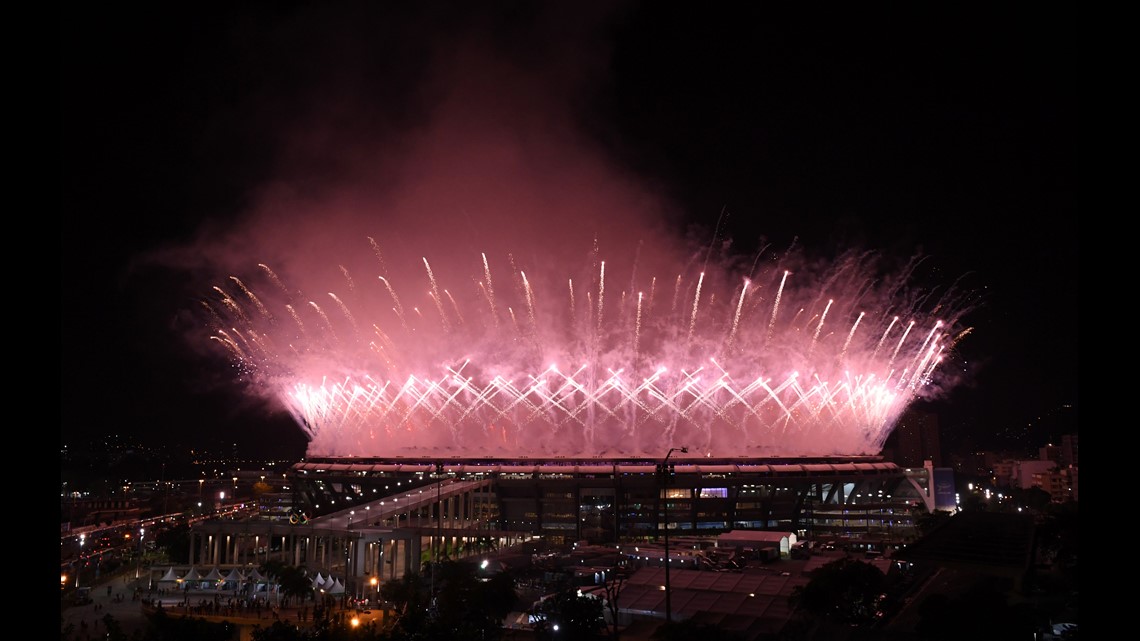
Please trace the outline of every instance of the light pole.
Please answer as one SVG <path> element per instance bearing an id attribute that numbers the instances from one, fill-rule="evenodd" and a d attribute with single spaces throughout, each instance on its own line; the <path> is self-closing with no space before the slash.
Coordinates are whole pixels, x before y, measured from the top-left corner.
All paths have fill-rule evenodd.
<path id="1" fill-rule="evenodd" d="M 687 447 L 681 447 L 679 448 L 670 448 L 667 453 L 662 466 L 662 474 L 661 474 L 664 499 L 665 534 L 664 539 L 665 563 L 665 606 L 666 624 L 671 623 L 671 600 L 670 577 L 669 536 L 669 512 L 668 493 L 666 488 L 669 474 L 668 461 L 670 457 L 675 451 L 679 451 L 684 454 L 688 453 Z"/>
<path id="2" fill-rule="evenodd" d="M 84 563 L 83 550 L 85 542 L 85 534 L 80 534 L 79 539 L 80 552 L 79 555 L 79 564 L 76 573 L 76 588 L 80 588 L 80 578 Z"/>
<path id="3" fill-rule="evenodd" d="M 440 477 L 444 468 L 440 462 L 435 464 L 437 479 L 437 494 L 435 507 L 437 520 L 436 529 L 436 536 L 432 541 L 432 556 L 431 593 L 430 609 L 433 617 L 436 613 L 436 598 L 435 587 L 436 565 L 438 564 L 440 555 L 435 546 L 442 544 L 442 517 L 441 492 L 442 479 Z"/>
<path id="4" fill-rule="evenodd" d="M 141 563 L 145 548 L 144 546 L 145 528 L 140 527 L 139 534 L 139 554 L 136 566 L 136 582 L 141 574 Z"/>
<path id="5" fill-rule="evenodd" d="M 354 513 L 354 510 L 350 510 L 348 516 L 345 552 L 345 574 L 346 586 L 344 599 L 346 603 L 352 591 L 354 580 L 350 575 L 352 564 L 351 562 L 353 541 L 351 532 Z"/>

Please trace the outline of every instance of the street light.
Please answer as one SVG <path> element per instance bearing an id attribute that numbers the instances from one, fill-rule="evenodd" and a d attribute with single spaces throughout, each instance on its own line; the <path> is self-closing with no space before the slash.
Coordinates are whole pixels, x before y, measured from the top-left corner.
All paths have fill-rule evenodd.
<path id="1" fill-rule="evenodd" d="M 675 451 L 679 451 L 684 454 L 688 453 L 687 447 L 682 447 L 678 448 L 670 448 L 667 453 L 662 466 L 662 483 L 665 502 L 664 506 L 665 528 L 664 544 L 665 552 L 665 594 L 666 624 L 671 623 L 671 600 L 670 577 L 669 536 L 669 506 L 666 485 L 668 470 L 668 462 L 669 458 Z"/>
<path id="2" fill-rule="evenodd" d="M 436 566 L 439 562 L 441 551 L 437 549 L 437 545 L 442 546 L 442 516 L 441 493 L 443 464 L 438 462 L 435 465 L 436 483 L 437 493 L 435 505 L 436 515 L 436 536 L 432 540 L 432 548 L 431 553 L 432 561 L 431 565 L 430 606 L 431 616 L 436 616 L 436 590 L 435 586 L 436 574 Z"/>
<path id="3" fill-rule="evenodd" d="M 355 515 L 355 510 L 350 510 L 347 519 L 347 527 L 345 553 L 345 579 L 346 583 L 345 600 L 347 604 L 347 599 L 350 594 L 355 578 L 351 560 L 353 552 L 353 541 L 351 533 L 354 513 Z"/>
<path id="4" fill-rule="evenodd" d="M 141 576 L 141 563 L 144 552 L 144 546 L 145 528 L 140 527 L 139 534 L 139 555 L 136 567 L 136 580 Z"/>
<path id="5" fill-rule="evenodd" d="M 83 547 L 85 543 L 85 534 L 79 534 L 79 541 L 80 550 L 79 559 L 79 565 L 76 574 L 76 588 L 80 588 L 80 578 L 83 567 L 84 560 L 83 555 Z"/>

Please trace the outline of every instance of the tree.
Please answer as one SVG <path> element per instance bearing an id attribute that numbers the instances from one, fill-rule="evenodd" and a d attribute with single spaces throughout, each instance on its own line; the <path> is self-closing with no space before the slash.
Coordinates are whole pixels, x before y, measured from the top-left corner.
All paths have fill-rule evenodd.
<path id="1" fill-rule="evenodd" d="M 925 536 L 949 520 L 951 516 L 950 511 L 940 510 L 934 510 L 930 512 L 922 512 L 916 515 L 914 519 L 915 526 L 919 531 L 919 537 Z"/>
<path id="2" fill-rule="evenodd" d="M 428 588 L 421 574 L 409 570 L 400 579 L 383 583 L 380 588 L 380 595 L 384 600 L 393 604 L 397 617 L 405 615 L 416 609 L 426 609 L 429 599 Z"/>
<path id="3" fill-rule="evenodd" d="M 1004 639 L 1031 638 L 1035 630 L 1034 613 L 1024 605 L 1010 606 L 1005 588 L 997 578 L 979 575 L 963 593 L 958 595 L 932 594 L 918 605 L 920 619 L 914 630 L 930 641 L 958 639 Z"/>
<path id="4" fill-rule="evenodd" d="M 501 637 L 503 620 L 512 609 L 517 599 L 513 580 L 507 573 L 498 573 L 484 581 L 477 577 L 476 565 L 470 563 L 450 561 L 440 564 L 438 573 L 437 605 L 433 622 L 437 630 L 437 638 L 476 639 L 495 641 Z"/>
<path id="5" fill-rule="evenodd" d="M 620 635 L 619 628 L 619 609 L 618 601 L 621 590 L 626 578 L 623 575 L 619 574 L 604 582 L 603 588 L 605 596 L 605 605 L 609 612 L 611 621 L 610 628 L 610 633 L 611 637 L 614 641 L 618 641 Z"/>
<path id="6" fill-rule="evenodd" d="M 463 641 L 470 639 L 497 641 L 503 634 L 502 622 L 517 601 L 513 578 L 506 573 L 499 573 L 485 580 L 478 578 L 475 564 L 456 561 L 445 561 L 434 566 L 435 580 L 430 584 L 418 573 L 408 572 L 400 580 L 385 582 L 380 589 L 381 597 L 393 604 L 395 611 L 394 623 L 388 631 L 393 639 L 421 639 L 435 641 Z"/>
<path id="7" fill-rule="evenodd" d="M 797 588 L 792 597 L 795 603 L 811 613 L 824 616 L 839 622 L 860 624 L 872 621 L 887 587 L 886 575 L 873 565 L 850 557 L 844 557 L 821 567 L 814 572 L 811 581 L 801 588 Z"/>
<path id="8" fill-rule="evenodd" d="M 186 524 L 180 524 L 158 532 L 155 539 L 157 548 L 163 549 L 171 562 L 184 564 L 189 562 L 189 554 L 191 545 L 190 538 L 190 527 Z"/>
<path id="9" fill-rule="evenodd" d="M 287 597 L 295 597 L 303 600 L 313 595 L 312 579 L 308 576 L 308 571 L 303 567 L 288 565 L 281 561 L 275 560 L 268 560 L 260 566 L 261 572 L 274 579 L 279 586 L 280 592 Z"/>
<path id="10" fill-rule="evenodd" d="M 398 580 L 385 582 L 380 588 L 380 594 L 383 599 L 393 605 L 394 617 L 394 627 L 414 638 L 415 634 L 425 630 L 428 623 L 428 607 L 430 603 L 430 596 L 428 584 L 419 573 L 410 571 Z"/>
<path id="11" fill-rule="evenodd" d="M 1019 502 L 1037 513 L 1043 512 L 1052 504 L 1052 496 L 1045 490 L 1036 486 L 1034 486 L 1020 491 L 1015 495 Z"/>
<path id="12" fill-rule="evenodd" d="M 313 595 L 313 582 L 306 569 L 295 566 L 286 566 L 280 569 L 276 577 L 281 593 L 288 597 L 295 597 L 304 600 Z"/>
<path id="13" fill-rule="evenodd" d="M 536 618 L 535 634 L 537 639 L 557 639 L 570 641 L 596 639 L 599 633 L 605 626 L 603 605 L 600 599 L 580 594 L 576 587 L 568 587 L 543 600 L 532 613 Z M 557 635 L 553 632 L 557 625 Z"/>

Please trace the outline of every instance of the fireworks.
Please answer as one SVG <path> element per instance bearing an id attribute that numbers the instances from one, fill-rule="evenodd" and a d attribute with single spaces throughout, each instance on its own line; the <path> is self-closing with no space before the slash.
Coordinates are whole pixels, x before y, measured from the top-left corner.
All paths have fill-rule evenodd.
<path id="1" fill-rule="evenodd" d="M 813 268 L 786 255 L 743 269 L 709 265 L 652 274 L 635 253 L 606 260 L 596 243 L 579 265 L 521 264 L 516 255 L 424 256 L 395 273 L 376 240 L 369 238 L 351 270 L 344 262 L 325 276 L 307 273 L 299 280 L 316 281 L 306 292 L 291 286 L 289 277 L 264 264 L 213 289 L 204 303 L 215 344 L 222 346 L 250 391 L 278 401 L 307 433 L 312 456 L 656 456 L 674 444 L 709 457 L 877 454 L 899 415 L 912 402 L 950 384 L 942 364 L 965 331 L 956 326 L 964 310 L 952 294 L 917 290 L 909 281 L 918 261 L 885 276 L 870 255 L 853 254 Z"/>

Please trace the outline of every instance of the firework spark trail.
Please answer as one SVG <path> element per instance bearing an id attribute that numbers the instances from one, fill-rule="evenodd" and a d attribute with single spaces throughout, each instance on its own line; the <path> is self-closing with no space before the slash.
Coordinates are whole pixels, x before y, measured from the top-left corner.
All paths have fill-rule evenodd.
<path id="1" fill-rule="evenodd" d="M 397 294 L 387 279 L 383 276 L 378 276 L 379 280 L 383 282 L 389 293 L 394 304 L 393 310 L 398 316 L 405 331 L 408 331 L 408 327 L 402 305 Z"/>
<path id="2" fill-rule="evenodd" d="M 432 298 L 435 303 L 439 313 L 441 323 L 445 332 L 450 332 L 450 324 L 445 313 L 442 303 L 437 282 L 426 257 L 424 257 L 423 261 L 431 286 L 431 290 Z"/>
<path id="3" fill-rule="evenodd" d="M 214 327 L 219 327 L 224 325 L 226 321 L 223 320 L 221 316 L 207 300 L 201 300 L 197 302 L 201 308 L 204 309 L 208 316 L 208 321 L 207 326 Z"/>
<path id="4" fill-rule="evenodd" d="M 597 330 L 599 334 L 601 333 L 603 320 L 603 301 L 605 285 L 605 261 L 601 261 L 600 266 L 597 305 Z"/>
<path id="5" fill-rule="evenodd" d="M 236 277 L 231 276 L 230 278 L 235 282 L 242 291 L 254 304 L 263 318 L 270 319 L 271 317 L 270 313 L 260 300 L 253 292 L 249 290 L 241 280 Z"/>
<path id="6" fill-rule="evenodd" d="M 823 312 L 820 316 L 820 320 L 812 337 L 812 342 L 808 352 L 809 356 L 814 353 L 815 347 L 821 333 L 828 313 L 829 312 L 834 301 L 833 300 L 829 300 Z"/>
<path id="7" fill-rule="evenodd" d="M 840 352 L 840 359 L 846 356 L 848 349 L 857 329 L 865 314 L 865 312 L 860 312 L 857 319 L 853 324 L 850 331 L 849 331 L 846 339 Z"/>
<path id="8" fill-rule="evenodd" d="M 381 274 L 387 274 L 388 272 L 383 256 L 383 254 L 377 242 L 371 237 L 367 237 L 368 240 L 373 250 L 375 256 L 381 267 Z"/>
<path id="9" fill-rule="evenodd" d="M 931 330 L 916 353 L 911 366 L 917 374 L 912 381 L 910 387 L 913 390 L 926 377 L 922 374 L 926 367 L 937 352 L 938 346 L 935 336 L 941 326 L 941 322 L 939 320 Z"/>
<path id="10" fill-rule="evenodd" d="M 915 321 L 911 321 L 906 328 L 900 337 L 898 342 L 895 347 L 888 362 L 888 365 L 892 365 L 901 350 L 903 345 L 905 342 L 907 337 L 915 325 Z"/>
<path id="11" fill-rule="evenodd" d="M 701 291 L 705 275 L 705 272 L 702 271 L 699 277 L 693 302 L 688 335 L 688 341 L 691 341 L 696 327 L 696 322 L 700 299 Z"/>
<path id="12" fill-rule="evenodd" d="M 772 312 L 768 328 L 768 339 L 771 339 L 777 317 L 781 299 L 787 279 L 789 275 L 789 271 L 784 271 L 782 278 L 773 303 Z"/>
<path id="13" fill-rule="evenodd" d="M 633 352 L 635 360 L 639 350 L 640 335 L 641 329 L 642 307 L 642 294 L 640 291 L 638 295 L 634 336 L 633 348 Z"/>
<path id="14" fill-rule="evenodd" d="M 221 343 L 231 354 L 236 361 L 243 361 L 247 359 L 244 353 L 236 343 L 222 332 L 218 331 L 218 335 L 210 336 L 209 339 Z"/>
<path id="15" fill-rule="evenodd" d="M 334 343 L 339 343 L 339 339 L 337 336 L 333 325 L 324 311 L 315 301 L 309 301 L 309 305 L 316 311 L 324 322 L 326 328 L 332 338 Z"/>
<path id="16" fill-rule="evenodd" d="M 294 306 L 290 304 L 286 304 L 285 306 L 290 315 L 293 319 L 302 335 L 307 338 L 307 334 L 304 322 L 301 318 Z"/>
<path id="17" fill-rule="evenodd" d="M 350 292 L 355 293 L 356 289 L 355 284 L 348 269 L 343 265 L 338 265 L 339 268 L 346 282 Z"/>
<path id="18" fill-rule="evenodd" d="M 569 306 L 569 312 L 570 318 L 575 318 L 575 302 L 573 280 L 572 278 L 568 280 Z"/>
<path id="19" fill-rule="evenodd" d="M 351 324 L 353 331 L 353 335 L 359 335 L 359 330 L 355 318 L 352 313 L 342 300 L 332 292 L 327 293 L 334 301 Z"/>
<path id="20" fill-rule="evenodd" d="M 221 300 L 224 307 L 229 309 L 235 313 L 244 324 L 250 322 L 243 308 L 226 292 L 219 287 L 215 286 L 212 288 L 222 296 Z"/>
<path id="21" fill-rule="evenodd" d="M 891 331 L 900 320 L 898 316 L 894 316 L 891 320 L 889 325 L 885 328 L 878 343 L 876 345 L 872 357 L 873 359 L 877 357 L 879 351 L 884 344 Z"/>
<path id="22" fill-rule="evenodd" d="M 314 302 L 299 308 L 291 302 L 302 290 L 290 290 L 263 264 L 262 285 L 232 277 L 245 294 L 235 298 L 214 287 L 220 297 L 202 303 L 211 341 L 235 364 L 252 391 L 278 400 L 308 435 L 311 455 L 458 454 L 651 455 L 664 444 L 685 444 L 710 455 L 874 454 L 911 400 L 946 387 L 938 371 L 953 345 L 970 331 L 954 327 L 961 314 L 951 299 L 885 282 L 881 288 L 859 271 L 861 256 L 825 274 L 835 297 L 806 270 L 794 280 L 791 269 L 750 270 L 757 278 L 703 271 L 692 275 L 692 308 L 678 310 L 685 273 L 676 273 L 672 308 L 654 312 L 657 276 L 631 277 L 620 304 L 605 305 L 605 278 L 621 275 L 595 246 L 591 263 L 575 274 L 598 282 L 586 290 L 584 316 L 576 316 L 574 277 L 519 269 L 512 254 L 508 256 L 517 287 L 503 292 L 493 289 L 488 255 L 481 254 L 481 278 L 465 278 L 467 288 L 444 287 L 453 277 L 446 263 L 440 271 L 422 257 L 432 288 L 414 295 L 417 324 L 410 326 L 391 276 L 379 276 L 387 292 L 360 290 L 350 299 L 328 292 L 342 313 L 329 316 Z M 435 303 L 441 322 L 427 322 L 421 310 L 425 296 Z M 272 314 L 283 307 L 294 322 L 275 323 Z M 401 282 L 414 282 L 414 268 L 395 274 Z M 362 321 L 374 331 L 370 341 L 357 330 Z M 504 310 L 511 326 L 499 329 L 498 310 Z M 542 293 L 553 282 L 566 298 Z M 769 304 L 757 293 L 767 287 L 775 291 Z M 399 326 L 383 320 L 390 311 L 400 318 Z M 920 329 L 926 336 L 920 343 L 909 335 Z M 937 309 L 942 318 L 935 321 L 926 307 Z M 515 312 L 525 304 L 525 319 Z"/>
<path id="23" fill-rule="evenodd" d="M 464 319 L 457 303 L 454 298 L 451 294 L 449 290 L 443 289 L 444 293 L 447 297 L 451 303 L 456 316 L 458 324 L 462 325 L 464 323 Z"/>
<path id="24" fill-rule="evenodd" d="M 521 336 L 523 333 L 520 328 L 514 311 L 512 307 L 508 307 L 508 312 L 511 319 L 515 334 Z"/>
<path id="25" fill-rule="evenodd" d="M 485 253 L 481 254 L 484 270 L 486 297 L 490 306 L 491 316 L 494 325 L 498 327 L 498 312 L 496 306 L 495 294 L 490 270 L 488 261 Z"/>
<path id="26" fill-rule="evenodd" d="M 733 319 L 731 332 L 725 346 L 731 348 L 734 339 L 739 328 L 739 323 L 748 286 L 750 281 L 745 279 L 742 286 L 739 299 Z"/>
<path id="27" fill-rule="evenodd" d="M 262 269 L 268 276 L 273 283 L 279 288 L 282 293 L 289 295 L 289 291 L 274 271 L 268 266 L 259 262 L 258 267 Z"/>
<path id="28" fill-rule="evenodd" d="M 525 298 L 527 305 L 528 313 L 531 323 L 532 331 L 537 333 L 538 325 L 536 316 L 533 291 L 527 278 L 525 272 L 520 270 L 520 274 L 525 293 Z"/>

